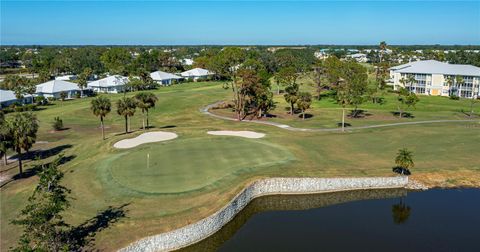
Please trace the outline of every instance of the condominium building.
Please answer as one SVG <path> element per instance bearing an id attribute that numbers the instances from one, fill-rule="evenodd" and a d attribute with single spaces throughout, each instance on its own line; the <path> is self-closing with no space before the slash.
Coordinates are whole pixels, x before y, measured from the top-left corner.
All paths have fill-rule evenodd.
<path id="1" fill-rule="evenodd" d="M 450 64 L 433 60 L 427 60 L 408 63 L 390 68 L 390 81 L 393 85 L 395 91 L 401 87 L 405 87 L 411 92 L 418 94 L 447 96 L 454 95 L 466 98 L 480 98 L 480 68 L 475 66 L 469 65 Z"/>

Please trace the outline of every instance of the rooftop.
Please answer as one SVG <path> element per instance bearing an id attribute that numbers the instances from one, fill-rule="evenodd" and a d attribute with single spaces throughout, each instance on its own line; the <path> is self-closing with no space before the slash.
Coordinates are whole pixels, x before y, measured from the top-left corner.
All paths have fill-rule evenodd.
<path id="1" fill-rule="evenodd" d="M 74 90 L 80 90 L 79 86 L 75 83 L 70 82 L 61 80 L 52 80 L 50 81 L 36 85 L 36 93 L 46 93 L 48 94 Z"/>
<path id="2" fill-rule="evenodd" d="M 390 68 L 390 70 L 400 73 L 413 73 L 436 74 L 454 75 L 473 76 L 480 76 L 480 68 L 472 65 L 451 64 L 434 60 L 426 60 L 422 61 L 411 62 Z"/>

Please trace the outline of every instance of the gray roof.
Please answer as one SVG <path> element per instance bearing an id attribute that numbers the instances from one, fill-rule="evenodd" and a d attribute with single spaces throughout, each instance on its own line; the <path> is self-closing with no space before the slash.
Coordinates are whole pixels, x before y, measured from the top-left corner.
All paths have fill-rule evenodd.
<path id="1" fill-rule="evenodd" d="M 0 90 L 0 101 L 1 103 L 9 101 L 13 101 L 18 100 L 14 92 L 10 90 Z M 23 94 L 22 96 L 26 98 L 32 96 L 29 94 Z"/>
<path id="2" fill-rule="evenodd" d="M 399 73 L 412 73 L 435 74 L 456 75 L 471 76 L 480 76 L 480 68 L 472 65 L 468 65 L 452 64 L 441 62 L 434 60 L 426 60 L 422 61 L 418 61 L 400 65 L 389 69 Z"/>
<path id="3" fill-rule="evenodd" d="M 50 81 L 36 85 L 36 93 L 45 93 L 50 94 L 75 90 L 80 90 L 79 86 L 76 84 L 71 82 L 60 80 L 52 80 Z"/>
<path id="4" fill-rule="evenodd" d="M 159 81 L 173 79 L 181 79 L 183 78 L 176 75 L 169 73 L 161 71 L 156 71 L 151 73 L 150 74 L 151 78 L 155 81 Z"/>
<path id="5" fill-rule="evenodd" d="M 94 81 L 87 84 L 88 87 L 110 87 L 123 86 L 129 82 L 128 78 L 123 76 L 117 75 L 112 75 L 114 76 L 109 76 L 105 78 Z"/>

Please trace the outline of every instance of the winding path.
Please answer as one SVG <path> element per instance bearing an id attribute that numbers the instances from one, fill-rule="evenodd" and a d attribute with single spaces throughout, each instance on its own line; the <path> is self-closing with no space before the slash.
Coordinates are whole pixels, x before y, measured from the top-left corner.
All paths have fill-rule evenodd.
<path id="1" fill-rule="evenodd" d="M 346 127 L 345 130 L 367 129 L 374 128 L 390 127 L 394 126 L 411 125 L 423 124 L 442 123 L 448 123 L 471 122 L 480 122 L 480 120 L 472 119 L 462 119 L 460 120 L 431 120 L 423 121 L 405 122 L 382 124 L 373 125 L 350 127 Z M 284 124 L 273 122 L 268 121 L 250 120 L 246 121 L 244 120 L 240 122 L 242 122 L 263 124 L 273 126 L 284 129 L 292 131 L 309 132 L 330 132 L 341 131 L 341 128 L 300 128 L 294 127 Z M 204 114 L 217 118 L 225 120 L 233 121 L 237 121 L 236 119 L 211 113 L 209 110 L 220 102 L 217 102 L 209 105 L 199 110 Z"/>

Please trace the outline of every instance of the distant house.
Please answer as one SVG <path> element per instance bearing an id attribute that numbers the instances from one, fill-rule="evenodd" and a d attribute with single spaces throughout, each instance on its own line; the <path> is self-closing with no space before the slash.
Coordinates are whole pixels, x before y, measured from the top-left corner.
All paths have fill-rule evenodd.
<path id="1" fill-rule="evenodd" d="M 105 93 L 120 93 L 124 91 L 128 82 L 129 81 L 127 77 L 122 76 L 118 75 L 112 75 L 114 76 L 109 76 L 105 78 L 94 81 L 87 84 L 87 86 L 93 90 L 94 92 Z"/>
<path id="2" fill-rule="evenodd" d="M 47 98 L 51 97 L 60 98 L 60 94 L 64 91 L 67 95 L 67 98 L 73 98 L 81 90 L 77 84 L 71 82 L 60 80 L 53 80 L 37 85 L 36 86 L 36 90 L 35 94 L 38 96 L 43 96 Z"/>
<path id="3" fill-rule="evenodd" d="M 177 75 L 161 71 L 156 71 L 151 73 L 150 72 L 150 77 L 156 82 L 159 84 L 164 85 L 169 85 L 184 78 L 178 76 Z"/>
<path id="4" fill-rule="evenodd" d="M 77 76 L 75 75 L 66 75 L 62 76 L 59 76 L 55 77 L 55 80 L 61 80 L 65 81 L 76 80 L 77 78 Z"/>
<path id="5" fill-rule="evenodd" d="M 357 62 L 362 63 L 366 63 L 368 60 L 367 55 L 363 53 L 357 53 L 353 54 L 347 55 L 347 59 L 348 58 L 354 59 Z"/>
<path id="6" fill-rule="evenodd" d="M 437 95 L 445 96 L 454 95 L 466 98 L 475 98 L 480 97 L 480 68 L 472 65 L 451 64 L 434 60 L 425 60 L 404 64 L 390 68 L 390 79 L 396 91 L 401 87 L 403 87 L 416 94 Z M 413 80 L 412 83 L 406 83 L 410 76 Z M 456 82 L 459 78 L 462 82 Z"/>
<path id="7" fill-rule="evenodd" d="M 185 58 L 186 59 L 182 59 L 181 62 L 183 65 L 190 66 L 194 63 L 193 59 Z"/>
<path id="8" fill-rule="evenodd" d="M 27 104 L 32 103 L 33 99 L 32 95 L 27 94 L 21 95 L 24 97 L 18 100 L 14 92 L 10 90 L 1 90 L 0 88 L 0 107 L 7 107 L 13 104 L 18 103 L 23 104 Z"/>
<path id="9" fill-rule="evenodd" d="M 196 81 L 200 79 L 205 79 L 214 74 L 210 71 L 205 69 L 199 68 L 195 68 L 181 73 L 181 76 L 185 78 L 194 79 L 192 80 Z"/>

